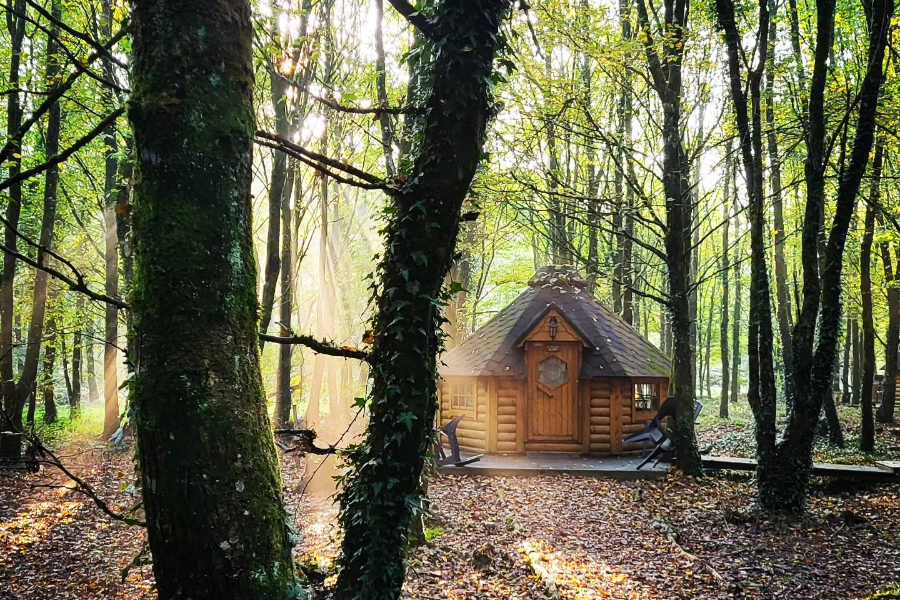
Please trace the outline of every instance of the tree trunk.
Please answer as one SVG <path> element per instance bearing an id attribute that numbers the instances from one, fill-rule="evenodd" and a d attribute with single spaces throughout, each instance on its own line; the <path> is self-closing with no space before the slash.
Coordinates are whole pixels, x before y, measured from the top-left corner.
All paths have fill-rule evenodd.
<path id="1" fill-rule="evenodd" d="M 78 294 L 76 298 L 76 305 L 75 314 L 76 324 L 73 336 L 72 361 L 72 394 L 70 400 L 70 413 L 73 418 L 80 412 L 81 404 L 82 387 L 83 339 L 82 329 L 84 322 L 84 308 L 85 304 L 83 294 Z"/>
<path id="2" fill-rule="evenodd" d="M 6 431 L 12 428 L 22 430 L 22 406 L 16 393 L 15 382 L 13 327 L 15 307 L 15 278 L 17 267 L 17 259 L 9 253 L 5 253 L 3 259 L 3 272 L 0 284 L 0 385 L 2 389 L 2 408 L 7 416 L 0 425 L 0 431 Z M 21 61 L 27 14 L 26 0 L 13 0 L 7 3 L 14 11 L 7 11 L 5 16 L 8 27 L 10 60 L 7 84 L 10 92 L 7 97 L 6 116 L 6 138 L 12 140 L 21 125 L 23 113 L 19 96 Z M 11 226 L 4 227 L 4 245 L 13 251 L 17 251 L 18 241 L 14 229 L 18 227 L 22 202 L 22 188 L 20 182 L 9 187 L 6 217 Z M 0 458 L 19 459 L 19 444 L 7 445 L 1 449 Z M 14 156 L 6 164 L 8 176 L 12 178 L 19 174 L 21 167 L 21 159 Z M 14 153 L 21 154 L 21 144 L 15 144 Z"/>
<path id="3" fill-rule="evenodd" d="M 281 294 L 279 308 L 279 319 L 282 337 L 291 335 L 292 293 L 293 274 L 292 261 L 292 238 L 290 234 L 292 220 L 291 197 L 293 189 L 294 169 L 292 164 L 288 171 L 285 187 L 286 193 L 282 196 L 281 215 L 282 223 L 280 271 L 281 275 L 280 288 Z M 277 374 L 275 420 L 278 427 L 285 426 L 291 419 L 292 394 L 291 387 L 291 368 L 292 344 L 281 344 L 278 349 L 279 355 Z"/>
<path id="4" fill-rule="evenodd" d="M 851 388 L 851 406 L 859 406 L 861 397 L 862 373 L 862 356 L 861 339 L 859 321 L 854 318 L 852 322 L 852 342 L 851 349 L 852 355 Z"/>
<path id="5" fill-rule="evenodd" d="M 35 269 L 31 320 L 28 330 L 26 353 L 21 375 L 15 387 L 16 402 L 12 407 L 14 425 L 20 428 L 22 410 L 30 394 L 33 398 L 36 383 L 45 322 L 49 276 L 45 271 Z M 44 248 L 52 250 L 56 217 L 59 166 L 53 166 L 46 171 L 43 195 L 43 210 L 39 243 Z M 44 154 L 45 160 L 58 154 L 61 119 L 61 106 L 56 102 L 48 111 L 47 126 L 44 143 Z M 47 44 L 47 56 L 46 79 L 49 89 L 55 87 L 58 83 L 59 66 L 58 61 L 57 26 L 51 26 Z M 44 250 L 38 250 L 37 263 L 47 265 L 50 257 Z M 51 6 L 51 13 L 58 19 L 61 13 L 59 2 L 55 0 Z M 55 420 L 55 403 L 50 416 Z"/>
<path id="6" fill-rule="evenodd" d="M 42 384 L 41 386 L 44 405 L 44 423 L 48 425 L 55 423 L 57 419 L 57 411 L 53 375 L 55 365 L 56 349 L 56 325 L 55 318 L 51 316 L 47 322 L 47 334 L 44 353 Z"/>
<path id="7" fill-rule="evenodd" d="M 106 133 L 105 184 L 106 207 L 104 211 L 105 237 L 105 293 L 112 297 L 118 297 L 118 270 L 117 227 L 115 209 L 115 191 L 118 166 L 116 155 L 117 149 L 115 127 L 113 124 Z M 104 306 L 104 368 L 103 372 L 104 390 L 104 425 L 101 438 L 108 441 L 119 427 L 118 382 L 118 361 L 117 357 L 118 335 L 118 309 L 109 303 Z"/>
<path id="8" fill-rule="evenodd" d="M 669 393 L 675 397 L 677 413 L 672 430 L 673 440 L 678 450 L 678 468 L 691 475 L 702 476 L 703 470 L 694 430 L 695 370 L 696 358 L 691 315 L 692 215 L 692 199 L 690 181 L 690 163 L 685 152 L 682 137 L 682 88 L 681 65 L 683 57 L 683 39 L 688 18 L 687 3 L 683 0 L 676 0 L 670 10 L 666 10 L 666 42 L 663 47 L 664 57 L 658 56 L 650 31 L 650 20 L 644 0 L 639 0 L 637 6 L 643 44 L 655 91 L 663 106 L 663 189 L 665 196 L 666 225 L 665 240 L 672 339 L 673 366 Z"/>
<path id="9" fill-rule="evenodd" d="M 742 303 L 742 277 L 740 261 L 740 256 L 736 256 L 734 261 L 735 265 L 734 275 L 735 281 L 735 295 L 733 315 L 732 344 L 733 367 L 731 373 L 731 403 L 737 403 L 740 395 L 740 382 L 741 348 L 740 339 L 741 335 Z"/>
<path id="10" fill-rule="evenodd" d="M 70 416 L 73 412 L 71 408 L 74 401 L 73 398 L 73 392 L 71 378 L 70 376 L 67 349 L 65 341 L 66 337 L 64 333 L 59 336 L 60 346 L 60 352 L 62 363 L 64 383 L 66 388 L 68 403 L 70 407 Z"/>
<path id="11" fill-rule="evenodd" d="M 864 231 L 860 253 L 860 281 L 862 305 L 863 360 L 861 394 L 861 422 L 860 449 L 866 452 L 874 452 L 875 438 L 874 425 L 875 419 L 873 401 L 874 378 L 876 370 L 875 339 L 875 328 L 874 324 L 871 273 L 872 252 L 875 224 L 876 208 L 880 203 L 880 180 L 882 170 L 884 143 L 880 138 L 876 146 L 872 166 L 872 176 L 869 203 L 867 202 L 864 223 Z"/>
<path id="12" fill-rule="evenodd" d="M 851 359 L 852 331 L 852 319 L 846 317 L 846 330 L 843 347 L 842 389 L 842 393 L 841 404 L 845 405 L 849 405 L 851 401 L 850 379 Z"/>
<path id="13" fill-rule="evenodd" d="M 94 319 L 87 310 L 84 314 L 86 323 L 87 341 L 85 345 L 84 359 L 85 361 L 85 372 L 88 388 L 88 401 L 92 404 L 98 403 L 100 396 L 97 381 L 96 369 L 95 342 L 96 331 Z"/>
<path id="14" fill-rule="evenodd" d="M 714 304 L 711 297 L 709 303 L 706 327 L 706 340 L 704 358 L 704 379 L 706 394 L 706 398 L 712 398 L 711 387 L 711 373 L 710 368 L 711 362 L 710 358 L 711 354 L 713 323 Z"/>
<path id="15" fill-rule="evenodd" d="M 133 399 L 149 542 L 159 599 L 278 600 L 296 596 L 287 522 L 259 368 L 256 280 L 251 224 L 252 137 L 254 132 L 251 6 L 244 0 L 135 2 L 134 6 L 131 117 L 138 157 L 134 217 L 135 248 L 134 337 L 140 343 Z"/>
<path id="16" fill-rule="evenodd" d="M 897 270 L 893 272 L 889 241 L 884 240 L 879 242 L 885 282 L 887 286 L 888 315 L 889 315 L 886 339 L 884 383 L 882 401 L 876 416 L 877 421 L 883 423 L 892 422 L 894 417 L 897 393 L 898 361 L 898 345 L 900 345 L 900 288 L 896 285 L 900 280 L 900 252 L 897 253 Z"/>
<path id="17" fill-rule="evenodd" d="M 860 186 L 873 145 L 885 50 L 894 8 L 893 0 L 876 0 L 866 7 L 870 33 L 866 72 L 860 87 L 857 120 L 849 163 L 839 182 L 834 215 L 823 258 L 817 247 L 824 202 L 826 158 L 824 93 L 828 77 L 828 61 L 833 41 L 835 5 L 829 0 L 817 0 L 817 38 L 814 69 L 810 87 L 808 141 L 806 166 L 807 200 L 802 239 L 802 259 L 804 275 L 804 288 L 801 312 L 793 333 L 794 365 L 796 378 L 794 404 L 776 454 L 760 466 L 760 503 L 768 510 L 799 510 L 803 508 L 809 483 L 815 427 L 825 394 L 829 394 L 841 320 L 841 283 L 844 249 Z M 825 269 L 818 270 L 820 257 Z"/>
<path id="18" fill-rule="evenodd" d="M 823 393 L 822 405 L 828 429 L 829 443 L 837 447 L 842 448 L 845 442 L 833 394 L 829 386 Z"/>
<path id="19" fill-rule="evenodd" d="M 775 77 L 774 62 L 774 52 L 770 52 L 765 75 L 767 149 L 769 160 L 769 177 L 772 196 L 772 207 L 774 234 L 774 252 L 777 318 L 784 371 L 784 394 L 786 406 L 790 407 L 793 401 L 793 354 L 791 336 L 791 306 L 787 283 L 787 269 L 784 250 L 786 237 L 783 208 L 781 161 L 778 149 L 775 118 L 774 81 Z M 768 31 L 768 43 L 774 48 L 777 36 L 777 20 L 770 19 Z M 775 13 L 774 0 L 770 0 L 769 11 Z"/>
<path id="20" fill-rule="evenodd" d="M 441 50 L 434 62 L 434 77 L 420 147 L 412 172 L 416 174 L 392 201 L 392 216 L 386 228 L 386 246 L 378 270 L 379 291 L 373 325 L 371 414 L 364 441 L 348 457 L 350 470 L 342 483 L 340 521 L 344 530 L 336 595 L 339 600 L 393 600 L 399 597 L 404 576 L 407 538 L 414 507 L 420 506 L 422 468 L 432 440 L 436 405 L 436 354 L 439 349 L 440 312 L 437 307 L 443 281 L 451 265 L 459 226 L 460 210 L 480 160 L 490 111 L 489 81 L 499 41 L 499 25 L 510 5 L 506 0 L 475 0 L 465 3 L 442 3 L 435 6 Z"/>
<path id="21" fill-rule="evenodd" d="M 731 268 L 729 260 L 729 239 L 731 216 L 731 197 L 732 143 L 729 139 L 727 146 L 726 155 L 723 211 L 724 215 L 722 231 L 722 253 L 720 257 L 720 264 L 722 292 L 722 301 L 720 315 L 720 332 L 721 382 L 719 416 L 725 419 L 729 418 L 729 385 L 730 381 L 729 344 L 729 281 Z"/>

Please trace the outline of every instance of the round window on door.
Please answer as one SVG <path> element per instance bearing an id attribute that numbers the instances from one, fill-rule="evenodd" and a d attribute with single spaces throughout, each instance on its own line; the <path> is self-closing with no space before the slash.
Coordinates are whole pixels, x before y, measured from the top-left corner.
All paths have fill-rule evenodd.
<path id="1" fill-rule="evenodd" d="M 556 356 L 551 356 L 541 361 L 538 366 L 538 380 L 545 385 L 552 389 L 560 386 L 568 381 L 567 363 Z"/>

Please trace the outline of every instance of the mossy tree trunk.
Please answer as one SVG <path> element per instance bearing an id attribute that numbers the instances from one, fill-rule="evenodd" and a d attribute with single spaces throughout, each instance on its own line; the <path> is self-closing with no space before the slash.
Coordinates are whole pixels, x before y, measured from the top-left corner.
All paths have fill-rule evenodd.
<path id="1" fill-rule="evenodd" d="M 398 598 L 405 575 L 405 556 L 412 517 L 422 504 L 421 476 L 427 452 L 433 439 L 436 408 L 436 354 L 440 346 L 442 285 L 454 258 L 462 205 L 481 158 L 487 124 L 491 116 L 490 82 L 495 54 L 501 45 L 499 23 L 510 7 L 508 0 L 473 0 L 441 3 L 434 18 L 438 51 L 432 68 L 433 78 L 420 140 L 406 186 L 389 204 L 386 247 L 378 269 L 378 292 L 371 363 L 372 391 L 369 423 L 363 442 L 352 449 L 348 457 L 351 470 L 342 483 L 340 521 L 344 531 L 336 596 L 341 600 L 392 600 Z"/>
<path id="2" fill-rule="evenodd" d="M 133 4 L 134 50 L 130 115 L 136 141 L 134 326 L 133 339 L 139 361 L 133 390 L 144 500 L 154 572 L 160 599 L 277 600 L 291 596 L 293 580 L 287 524 L 259 368 L 257 324 L 256 271 L 252 248 L 250 190 L 254 120 L 251 9 L 247 0 L 139 0 Z"/>
<path id="3" fill-rule="evenodd" d="M 759 461 L 759 498 L 763 507 L 772 510 L 799 510 L 803 508 L 809 484 L 814 433 L 825 395 L 831 395 L 831 384 L 841 321 L 841 283 L 844 249 L 861 183 L 875 138 L 875 119 L 883 76 L 883 63 L 894 6 L 893 0 L 877 0 L 866 7 L 869 24 L 869 47 L 866 73 L 860 87 L 858 110 L 849 159 L 838 184 L 836 206 L 824 252 L 819 252 L 820 223 L 824 212 L 826 155 L 824 94 L 827 80 L 827 66 L 834 37 L 835 3 L 831 0 L 817 0 L 817 40 L 809 103 L 809 136 L 806 165 L 807 197 L 802 238 L 803 290 L 801 309 L 793 334 L 795 380 L 795 397 L 782 438 L 774 453 Z"/>
<path id="4" fill-rule="evenodd" d="M 14 320 L 15 280 L 18 260 L 10 253 L 5 253 L 3 259 L 3 272 L 0 284 L 0 385 L 2 389 L 2 408 L 6 416 L 0 424 L 0 431 L 22 428 L 22 406 L 16 393 L 13 345 Z M 6 11 L 6 23 L 8 31 L 10 59 L 7 84 L 10 91 L 6 104 L 6 134 L 8 139 L 13 139 L 21 125 L 23 113 L 18 90 L 20 83 L 20 70 L 27 15 L 27 6 L 24 0 L 16 0 L 7 4 L 15 11 Z M 12 227 L 4 227 L 4 245 L 15 252 L 18 246 L 18 238 L 15 232 L 21 214 L 22 190 L 21 182 L 9 187 L 5 217 Z M 0 447 L 0 458 L 18 459 L 21 453 L 21 446 L 17 442 Z M 6 166 L 8 177 L 13 179 L 20 171 L 21 158 L 8 161 Z M 19 154 L 22 150 L 18 144 L 14 151 Z"/>

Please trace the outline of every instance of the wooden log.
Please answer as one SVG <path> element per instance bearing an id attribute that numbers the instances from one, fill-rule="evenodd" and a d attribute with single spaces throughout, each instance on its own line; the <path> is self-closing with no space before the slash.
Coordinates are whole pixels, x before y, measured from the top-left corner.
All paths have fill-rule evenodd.
<path id="1" fill-rule="evenodd" d="M 516 430 L 516 426 L 514 422 L 512 423 L 497 423 L 497 433 L 512 433 L 514 434 Z"/>
<path id="2" fill-rule="evenodd" d="M 507 416 L 515 416 L 516 412 L 514 404 L 509 405 L 498 404 L 498 416 L 502 415 Z"/>
<path id="3" fill-rule="evenodd" d="M 622 430 L 622 425 L 621 388 L 622 386 L 619 380 L 615 380 L 612 387 L 611 400 L 611 409 L 610 440 L 601 440 L 611 442 L 611 453 L 617 453 L 621 450 Z"/>
<path id="4" fill-rule="evenodd" d="M 515 443 L 516 439 L 515 432 L 498 432 L 497 437 L 498 442 L 508 442 Z"/>
<path id="5" fill-rule="evenodd" d="M 611 403 L 608 398 L 603 399 L 591 397 L 591 408 L 604 408 L 609 410 Z"/>
<path id="6" fill-rule="evenodd" d="M 460 431 L 465 430 L 482 432 L 486 431 L 486 423 L 482 420 L 473 420 L 468 417 L 461 421 L 458 430 Z"/>
<path id="7" fill-rule="evenodd" d="M 497 447 L 499 452 L 515 452 L 516 448 L 515 442 L 507 442 L 498 440 Z"/>
<path id="8" fill-rule="evenodd" d="M 611 443 L 611 435 L 608 433 L 595 433 L 591 432 L 590 439 L 592 444 L 597 443 Z"/>
<path id="9" fill-rule="evenodd" d="M 593 423 L 590 427 L 590 434 L 594 435 L 595 434 L 599 434 L 610 435 L 610 429 L 609 425 L 593 425 Z"/>
<path id="10" fill-rule="evenodd" d="M 592 442 L 590 445 L 590 449 L 592 453 L 608 453 L 610 450 L 610 444 L 602 443 L 596 443 Z"/>
<path id="11" fill-rule="evenodd" d="M 592 426 L 597 426 L 604 425 L 608 427 L 611 423 L 611 419 L 608 415 L 606 416 L 597 416 L 591 415 L 590 422 Z"/>
<path id="12" fill-rule="evenodd" d="M 627 424 L 623 426 L 623 433 L 628 434 L 637 433 L 643 431 L 644 427 L 644 423 L 636 423 L 634 424 Z"/>

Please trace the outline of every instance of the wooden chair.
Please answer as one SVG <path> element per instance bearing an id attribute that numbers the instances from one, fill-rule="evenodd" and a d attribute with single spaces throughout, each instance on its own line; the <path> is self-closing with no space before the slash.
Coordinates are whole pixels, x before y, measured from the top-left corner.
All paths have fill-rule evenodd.
<path id="1" fill-rule="evenodd" d="M 450 465 L 457 466 L 463 466 L 480 460 L 484 454 L 480 454 L 464 459 L 461 457 L 458 439 L 456 433 L 459 424 L 464 417 L 464 414 L 456 417 L 444 426 L 438 429 L 438 438 L 435 445 L 435 454 L 437 467 Z M 447 438 L 450 448 L 450 456 L 446 455 L 442 442 L 442 436 Z"/>

